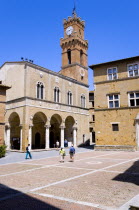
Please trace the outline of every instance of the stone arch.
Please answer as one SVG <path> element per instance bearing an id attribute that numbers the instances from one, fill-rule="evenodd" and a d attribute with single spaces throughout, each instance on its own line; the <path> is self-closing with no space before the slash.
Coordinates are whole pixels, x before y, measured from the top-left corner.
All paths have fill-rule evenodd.
<path id="1" fill-rule="evenodd" d="M 9 141 L 10 141 L 9 143 L 7 142 L 11 149 L 20 150 L 20 128 L 21 130 L 20 125 L 20 118 L 18 114 L 19 113 L 14 112 L 12 113 L 11 113 L 8 120 L 10 129 L 10 136 Z"/>
<path id="2" fill-rule="evenodd" d="M 33 125 L 32 132 L 32 149 L 44 149 L 45 147 L 45 127 L 47 120 L 47 119 L 46 115 L 42 112 L 38 112 L 34 114 L 32 121 Z"/>
<path id="3" fill-rule="evenodd" d="M 73 128 L 75 124 L 75 119 L 71 116 L 67 116 L 65 120 L 65 131 L 64 135 L 65 133 L 64 137 L 67 141 L 73 143 Z"/>
<path id="4" fill-rule="evenodd" d="M 50 130 L 50 148 L 52 148 L 56 146 L 56 141 L 59 141 L 60 145 L 61 145 L 60 139 L 61 135 L 60 131 L 61 131 L 60 127 L 62 123 L 62 119 L 60 115 L 56 114 L 52 115 L 52 116 L 50 120 L 50 127 L 51 125 Z"/>

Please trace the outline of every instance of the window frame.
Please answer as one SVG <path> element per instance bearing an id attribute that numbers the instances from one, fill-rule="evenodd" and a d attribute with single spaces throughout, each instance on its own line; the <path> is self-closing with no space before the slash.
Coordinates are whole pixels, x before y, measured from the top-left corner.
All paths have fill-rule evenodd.
<path id="1" fill-rule="evenodd" d="M 120 94 L 118 93 L 114 93 L 112 94 L 108 94 L 107 96 L 108 104 L 108 108 L 112 108 L 110 109 L 116 108 L 120 108 Z M 115 106 L 115 102 L 118 101 L 119 105 L 118 107 Z M 110 103 L 112 100 L 113 104 L 113 107 L 110 107 Z M 109 99 L 110 96 L 113 96 L 113 99 Z M 118 96 L 118 99 L 115 99 L 114 96 Z"/>
<path id="2" fill-rule="evenodd" d="M 84 94 L 81 94 L 80 101 L 81 99 L 81 106 L 82 108 L 86 108 L 86 98 Z"/>
<path id="3" fill-rule="evenodd" d="M 83 53 L 84 55 L 82 48 L 80 51 L 80 64 L 83 65 Z"/>
<path id="4" fill-rule="evenodd" d="M 95 114 L 93 114 L 92 117 L 93 122 L 95 122 Z"/>
<path id="5" fill-rule="evenodd" d="M 112 131 L 116 132 L 119 131 L 119 123 L 111 123 L 112 126 Z M 114 126 L 116 126 L 117 125 L 117 128 L 115 127 L 114 129 Z M 115 128 L 116 128 L 116 129 Z"/>
<path id="6" fill-rule="evenodd" d="M 71 49 L 68 49 L 67 52 L 68 65 L 70 65 L 72 61 L 71 60 L 72 56 L 71 58 Z"/>
<path id="7" fill-rule="evenodd" d="M 138 62 L 134 63 L 131 63 L 127 65 L 128 77 L 133 77 L 139 76 L 139 64 Z M 138 74 L 138 75 L 135 75 L 135 73 L 136 69 L 133 69 L 132 72 L 133 72 L 133 76 L 130 76 L 130 73 L 129 73 L 131 70 L 129 70 L 129 66 L 136 66 L 134 65 L 138 65 L 138 70 L 137 68 Z"/>
<path id="8" fill-rule="evenodd" d="M 67 94 L 67 104 L 69 105 L 73 105 L 73 95 L 71 91 L 68 91 Z"/>
<path id="9" fill-rule="evenodd" d="M 38 81 L 36 84 L 36 98 L 39 99 L 43 100 L 45 97 L 45 87 L 43 82 Z"/>
<path id="10" fill-rule="evenodd" d="M 116 67 L 111 67 L 107 68 L 107 80 L 109 80 L 110 81 L 118 79 L 118 68 Z M 115 69 L 116 69 L 116 79 L 113 77 L 113 75 L 114 73 L 111 74 L 112 75 L 112 79 L 109 79 L 109 77 L 110 73 L 109 75 L 108 72 L 111 68 L 112 70 Z"/>
<path id="11" fill-rule="evenodd" d="M 54 92 L 53 90 L 54 94 L 54 102 L 56 103 L 60 103 L 60 91 L 59 87 L 54 87 Z"/>
<path id="12" fill-rule="evenodd" d="M 136 94 L 139 94 L 139 91 L 136 91 L 128 93 L 128 101 L 129 107 L 139 107 L 139 105 L 137 105 L 137 100 L 136 102 L 137 98 L 139 101 L 139 97 L 136 97 Z M 134 100 L 134 106 L 131 106 L 131 100 Z M 130 94 L 134 94 L 134 97 L 132 98 L 131 99 Z"/>

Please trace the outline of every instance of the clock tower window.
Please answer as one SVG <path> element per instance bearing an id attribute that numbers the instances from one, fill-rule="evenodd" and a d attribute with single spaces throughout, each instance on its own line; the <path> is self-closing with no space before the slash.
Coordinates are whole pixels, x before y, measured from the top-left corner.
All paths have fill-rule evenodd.
<path id="1" fill-rule="evenodd" d="M 68 63 L 69 64 L 71 64 L 71 50 L 69 48 L 67 51 Z"/>
<path id="2" fill-rule="evenodd" d="M 84 51 L 80 50 L 80 64 L 83 65 L 83 52 Z"/>

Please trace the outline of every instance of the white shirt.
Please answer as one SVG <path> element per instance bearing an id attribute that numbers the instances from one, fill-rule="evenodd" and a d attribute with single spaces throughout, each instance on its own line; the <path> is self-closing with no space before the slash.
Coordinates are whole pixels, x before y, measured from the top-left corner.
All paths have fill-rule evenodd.
<path id="1" fill-rule="evenodd" d="M 28 146 L 28 150 L 30 153 L 31 147 L 31 146 Z"/>

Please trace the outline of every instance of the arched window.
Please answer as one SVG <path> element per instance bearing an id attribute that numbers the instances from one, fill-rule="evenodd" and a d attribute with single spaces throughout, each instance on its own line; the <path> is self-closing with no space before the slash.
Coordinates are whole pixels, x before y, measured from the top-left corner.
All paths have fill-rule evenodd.
<path id="1" fill-rule="evenodd" d="M 85 108 L 86 105 L 85 100 L 85 96 L 83 95 L 81 95 L 81 107 L 84 108 Z"/>
<path id="2" fill-rule="evenodd" d="M 38 82 L 37 85 L 37 98 L 39 99 L 43 99 L 44 95 L 44 86 L 42 82 Z"/>
<path id="3" fill-rule="evenodd" d="M 71 64 L 71 50 L 69 48 L 67 51 L 68 63 L 69 64 Z"/>
<path id="4" fill-rule="evenodd" d="M 84 51 L 80 50 L 80 64 L 83 65 L 83 52 Z"/>
<path id="5" fill-rule="evenodd" d="M 59 104 L 59 95 L 60 91 L 58 87 L 55 87 L 54 90 L 54 102 L 58 102 Z"/>
<path id="6" fill-rule="evenodd" d="M 68 90 L 67 97 L 68 105 L 72 105 L 72 93 L 69 91 Z"/>

